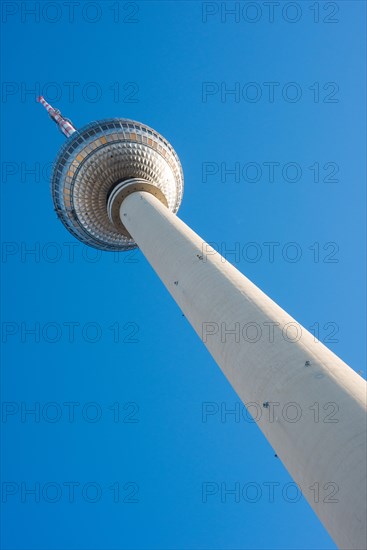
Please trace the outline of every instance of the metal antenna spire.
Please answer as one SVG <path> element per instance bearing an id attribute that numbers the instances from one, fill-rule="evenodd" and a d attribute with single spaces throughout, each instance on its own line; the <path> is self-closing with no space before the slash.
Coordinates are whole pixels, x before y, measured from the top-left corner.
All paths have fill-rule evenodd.
<path id="1" fill-rule="evenodd" d="M 44 106 L 52 120 L 57 124 L 60 130 L 66 137 L 70 137 L 74 133 L 76 132 L 76 128 L 75 128 L 70 120 L 62 116 L 61 111 L 53 107 L 45 100 L 43 96 L 39 96 L 36 100 Z"/>

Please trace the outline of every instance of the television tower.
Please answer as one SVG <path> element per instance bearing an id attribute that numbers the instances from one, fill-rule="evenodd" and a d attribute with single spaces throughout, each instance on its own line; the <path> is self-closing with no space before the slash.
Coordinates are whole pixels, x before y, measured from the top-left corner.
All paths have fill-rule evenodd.
<path id="1" fill-rule="evenodd" d="M 40 96 L 40 101 L 67 138 L 55 161 L 52 178 L 52 196 L 58 216 L 67 229 L 84 244 L 103 250 L 129 250 L 138 245 L 258 424 L 268 441 L 339 548 L 349 550 L 362 550 L 366 548 L 366 384 L 362 378 L 275 303 L 175 215 L 181 203 L 183 191 L 183 173 L 179 159 L 169 142 L 149 126 L 127 119 L 115 118 L 92 122 L 78 130 Z"/>

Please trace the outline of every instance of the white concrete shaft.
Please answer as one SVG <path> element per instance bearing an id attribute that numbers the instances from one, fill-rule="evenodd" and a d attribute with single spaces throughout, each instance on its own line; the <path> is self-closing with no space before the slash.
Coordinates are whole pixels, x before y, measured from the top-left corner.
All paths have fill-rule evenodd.
<path id="1" fill-rule="evenodd" d="M 134 239 L 242 400 L 248 407 L 264 434 L 339 548 L 364 550 L 366 546 L 365 520 L 366 516 L 366 387 L 365 381 L 244 276 L 155 198 L 146 192 L 136 192 L 125 198 L 120 209 L 121 219 Z"/>

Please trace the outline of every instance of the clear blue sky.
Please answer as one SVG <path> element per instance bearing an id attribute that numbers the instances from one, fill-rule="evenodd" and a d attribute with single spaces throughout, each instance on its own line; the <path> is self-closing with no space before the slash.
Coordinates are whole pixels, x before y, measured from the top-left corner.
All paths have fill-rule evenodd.
<path id="1" fill-rule="evenodd" d="M 96 254 L 74 241 L 55 216 L 50 195 L 48 169 L 64 139 L 34 99 L 40 91 L 78 126 L 107 117 L 127 117 L 147 123 L 169 139 L 181 157 L 185 178 L 185 193 L 179 215 L 201 235 L 224 250 L 240 246 L 241 256 L 235 265 L 307 328 L 319 326 L 319 337 L 357 372 L 365 368 L 364 336 L 365 112 L 365 2 L 312 2 L 280 3 L 272 15 L 264 2 L 238 4 L 242 10 L 233 16 L 220 9 L 233 8 L 234 2 L 104 2 L 76 4 L 73 16 L 69 2 L 36 3 L 36 16 L 26 12 L 34 3 L 3 2 L 3 39 L 2 253 L 3 286 L 2 305 L 3 355 L 2 381 L 3 419 L 2 477 L 4 490 L 2 544 L 8 550 L 206 549 L 329 550 L 336 547 L 304 499 L 291 503 L 282 493 L 291 479 L 256 425 L 241 417 L 213 415 L 202 421 L 203 402 L 229 408 L 240 407 L 237 396 L 139 251 L 133 255 Z M 230 495 L 221 503 L 221 487 L 231 489 L 237 485 L 242 491 L 239 503 Z M 209 482 L 215 494 L 202 499 L 203 484 Z M 273 262 L 269 260 L 268 242 L 277 243 Z M 251 482 L 258 496 L 242 497 Z M 39 502 L 25 491 L 34 487 L 39 491 Z M 275 484 L 274 503 L 268 496 L 268 484 Z M 224 173 L 238 164 L 240 177 Z M 70 502 L 70 482 L 76 482 L 74 502 Z M 31 406 L 39 411 L 39 418 L 25 413 Z M 40 341 L 26 330 L 36 326 Z M 274 182 L 269 176 L 269 163 L 274 163 Z M 260 259 L 251 262 L 256 248 Z M 237 88 L 238 95 L 224 93 Z"/>

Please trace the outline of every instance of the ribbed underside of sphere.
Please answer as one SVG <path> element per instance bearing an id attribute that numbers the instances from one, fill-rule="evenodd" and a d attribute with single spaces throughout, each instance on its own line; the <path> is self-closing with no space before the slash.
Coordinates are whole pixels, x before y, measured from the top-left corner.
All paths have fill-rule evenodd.
<path id="1" fill-rule="evenodd" d="M 145 179 L 160 189 L 166 198 L 169 210 L 176 213 L 182 200 L 183 188 L 183 175 L 181 165 L 177 155 L 171 145 L 159 134 L 150 128 L 137 122 L 124 119 L 109 119 L 89 124 L 70 137 L 61 150 L 56 160 L 52 178 L 52 195 L 58 216 L 66 227 L 76 238 L 92 247 L 105 250 L 126 250 L 136 247 L 135 242 L 120 233 L 110 221 L 107 212 L 107 201 L 110 192 L 118 182 L 134 178 Z"/>

